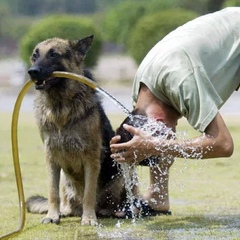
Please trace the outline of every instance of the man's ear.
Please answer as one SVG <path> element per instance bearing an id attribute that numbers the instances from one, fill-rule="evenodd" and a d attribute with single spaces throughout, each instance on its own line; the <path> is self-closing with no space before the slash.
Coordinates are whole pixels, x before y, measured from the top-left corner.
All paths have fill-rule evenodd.
<path id="1" fill-rule="evenodd" d="M 85 38 L 75 41 L 73 41 L 74 47 L 76 50 L 77 51 L 82 55 L 85 56 L 90 48 L 91 45 L 93 41 L 94 36 L 92 35 L 90 36 L 89 36 Z"/>

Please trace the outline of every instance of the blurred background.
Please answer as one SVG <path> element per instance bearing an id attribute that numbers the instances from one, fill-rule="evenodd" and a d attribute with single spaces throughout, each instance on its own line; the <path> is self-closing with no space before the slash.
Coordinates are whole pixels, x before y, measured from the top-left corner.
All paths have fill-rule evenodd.
<path id="1" fill-rule="evenodd" d="M 18 0 L 0 0 L 0 110 L 12 108 L 7 104 L 13 102 L 16 96 L 24 82 L 28 79 L 26 71 L 29 66 L 29 59 L 35 45 L 42 40 L 52 37 L 60 37 L 70 39 L 79 39 L 92 34 L 95 36 L 94 43 L 86 59 L 86 66 L 91 69 L 96 79 L 121 101 L 129 108 L 131 108 L 131 84 L 138 65 L 154 44 L 160 40 L 171 31 L 188 21 L 193 19 L 198 16 L 219 10 L 228 6 L 240 6 L 240 0 L 130 0 Z"/>

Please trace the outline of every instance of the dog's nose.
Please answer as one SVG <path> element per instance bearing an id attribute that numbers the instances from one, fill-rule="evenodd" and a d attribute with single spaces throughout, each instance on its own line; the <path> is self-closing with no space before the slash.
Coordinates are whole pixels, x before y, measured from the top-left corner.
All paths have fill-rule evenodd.
<path id="1" fill-rule="evenodd" d="M 33 79 L 38 77 L 41 71 L 40 67 L 36 66 L 33 66 L 29 68 L 28 73 L 31 77 L 32 79 L 33 77 Z"/>

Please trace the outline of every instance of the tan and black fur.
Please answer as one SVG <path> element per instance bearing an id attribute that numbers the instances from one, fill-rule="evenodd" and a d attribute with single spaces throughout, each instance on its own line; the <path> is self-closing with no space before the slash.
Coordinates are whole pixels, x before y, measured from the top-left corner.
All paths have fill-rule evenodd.
<path id="1" fill-rule="evenodd" d="M 97 225 L 97 220 L 96 215 L 107 216 L 111 216 L 121 203 L 125 196 L 124 182 L 119 170 L 110 157 L 109 141 L 114 136 L 114 132 L 106 115 L 101 105 L 101 101 L 96 91 L 85 85 L 74 80 L 61 78 L 55 78 L 51 76 L 54 71 L 66 71 L 91 77 L 90 73 L 84 70 L 83 63 L 84 58 L 89 49 L 94 36 L 90 36 L 77 41 L 70 41 L 57 38 L 48 39 L 38 44 L 33 51 L 31 59 L 31 66 L 28 72 L 35 84 L 36 92 L 36 97 L 34 105 L 36 119 L 45 149 L 49 186 L 48 199 L 38 196 L 30 197 L 27 201 L 27 208 L 30 212 L 41 213 L 47 212 L 47 214 L 42 220 L 43 223 L 60 223 L 60 215 L 78 215 L 82 216 L 81 225 Z"/>

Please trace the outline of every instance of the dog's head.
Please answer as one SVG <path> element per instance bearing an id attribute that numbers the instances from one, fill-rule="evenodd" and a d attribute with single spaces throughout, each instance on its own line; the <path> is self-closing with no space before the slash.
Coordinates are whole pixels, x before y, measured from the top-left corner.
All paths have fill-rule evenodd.
<path id="1" fill-rule="evenodd" d="M 28 73 L 35 84 L 35 88 L 39 90 L 43 90 L 47 89 L 63 80 L 63 78 L 55 78 L 51 76 L 54 71 L 65 71 L 79 73 L 83 72 L 82 65 L 83 61 L 92 43 L 93 39 L 93 35 L 76 41 L 65 40 L 60 38 L 51 38 L 39 43 L 34 49 L 31 58 L 31 66 L 28 71 Z"/>

